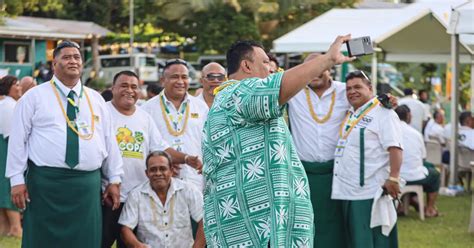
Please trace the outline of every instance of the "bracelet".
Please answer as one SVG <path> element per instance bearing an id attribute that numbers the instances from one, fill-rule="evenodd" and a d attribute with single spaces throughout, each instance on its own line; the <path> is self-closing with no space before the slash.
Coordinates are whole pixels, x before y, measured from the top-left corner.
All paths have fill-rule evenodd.
<path id="1" fill-rule="evenodd" d="M 189 157 L 189 155 L 185 155 L 184 159 L 184 163 L 187 164 L 187 162 L 186 162 Z"/>
<path id="2" fill-rule="evenodd" d="M 399 178 L 391 177 L 390 176 L 387 180 L 397 184 L 399 184 Z"/>

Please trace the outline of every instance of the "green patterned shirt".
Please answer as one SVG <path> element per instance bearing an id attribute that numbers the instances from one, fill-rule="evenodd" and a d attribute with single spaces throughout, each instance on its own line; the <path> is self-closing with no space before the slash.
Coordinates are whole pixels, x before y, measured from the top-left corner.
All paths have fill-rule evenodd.
<path id="1" fill-rule="evenodd" d="M 272 247 L 313 247 L 313 214 L 307 177 L 294 148 L 288 129 L 282 116 L 283 107 L 279 105 L 279 93 L 283 73 L 275 73 L 264 79 L 254 78 L 246 79 L 225 88 L 216 97 L 204 129 L 203 149 L 206 184 L 204 195 L 204 225 L 207 244 L 211 247 L 268 247 L 269 242 Z"/>

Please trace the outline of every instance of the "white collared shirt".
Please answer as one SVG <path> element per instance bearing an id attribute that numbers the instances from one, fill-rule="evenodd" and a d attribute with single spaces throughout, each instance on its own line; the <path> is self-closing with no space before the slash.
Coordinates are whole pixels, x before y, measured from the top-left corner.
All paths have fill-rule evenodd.
<path id="1" fill-rule="evenodd" d="M 111 102 L 106 102 L 107 106 L 112 116 L 112 124 L 117 142 L 122 156 L 124 173 L 120 190 L 120 201 L 125 202 L 128 194 L 134 187 L 148 180 L 145 173 L 146 167 L 145 161 L 147 156 L 151 151 L 164 150 L 170 147 L 166 141 L 162 137 L 150 115 L 143 110 L 137 107 L 134 113 L 128 116 L 121 113 L 117 110 Z M 103 190 L 107 184 L 107 180 L 103 180 L 102 186 Z"/>
<path id="2" fill-rule="evenodd" d="M 4 98 L 0 100 L 0 134 L 4 136 L 3 137 L 5 140 L 10 134 L 12 115 L 13 115 L 15 106 L 17 102 L 16 100 L 9 96 L 4 96 Z M 3 176 L 5 175 L 0 175 Z"/>
<path id="3" fill-rule="evenodd" d="M 11 130 L 8 151 L 6 177 L 10 178 L 12 186 L 26 183 L 23 175 L 27 167 L 27 159 L 31 160 L 38 166 L 45 166 L 63 168 L 71 168 L 65 163 L 67 128 L 66 120 L 53 89 L 52 84 L 47 82 L 33 88 L 20 98 L 14 112 L 12 122 L 16 126 Z M 110 114 L 101 95 L 95 91 L 84 86 L 84 91 L 88 93 L 94 114 L 95 124 L 95 131 L 92 139 L 86 140 L 79 138 L 79 163 L 73 168 L 76 170 L 91 171 L 102 167 L 102 174 L 111 182 L 121 182 L 120 178 L 123 173 L 122 160 L 115 137 Z M 79 104 L 79 111 L 76 116 L 91 127 L 92 120 L 88 102 L 85 93 L 78 102 L 82 84 L 78 82 L 72 89 L 75 93 L 75 102 Z M 64 94 L 68 95 L 71 89 L 67 87 L 54 76 L 53 79 Z M 68 104 L 67 98 L 58 91 L 58 94 L 65 112 Z"/>
<path id="4" fill-rule="evenodd" d="M 398 104 L 399 106 L 403 105 L 407 105 L 410 110 L 412 115 L 412 119 L 410 125 L 415 128 L 415 129 L 421 133 L 422 131 L 423 125 L 423 121 L 425 121 L 430 117 L 430 113 L 422 102 L 417 99 L 415 99 L 411 96 L 406 96 L 400 99 Z"/>
<path id="5" fill-rule="evenodd" d="M 182 105 L 185 101 L 189 104 L 190 110 L 187 126 L 184 132 L 181 136 L 176 137 L 169 133 L 162 112 L 160 104 L 161 93 L 146 102 L 142 107 L 147 112 L 151 115 L 155 123 L 166 142 L 173 148 L 182 152 L 194 156 L 198 156 L 202 161 L 202 156 L 201 145 L 203 133 L 202 133 L 204 124 L 207 118 L 208 108 L 206 104 L 195 97 L 190 95 L 187 93 Z M 187 165 L 182 165 L 180 172 L 179 177 L 185 181 L 195 184 L 201 191 L 204 186 L 204 180 L 202 175 L 198 174 L 195 169 Z M 177 116 L 178 112 L 173 103 L 166 98 L 166 95 L 163 94 L 165 98 L 165 102 L 170 112 L 173 116 Z"/>
<path id="6" fill-rule="evenodd" d="M 130 193 L 123 209 L 118 223 L 128 227 L 133 230 L 137 226 L 137 237 L 140 242 L 147 244 L 152 248 L 165 247 L 192 247 L 194 242 L 193 238 L 190 218 L 197 222 L 201 221 L 203 217 L 203 195 L 194 187 L 179 179 L 172 178 L 164 206 L 157 195 L 150 186 L 149 180 L 140 185 Z"/>
<path id="7" fill-rule="evenodd" d="M 426 150 L 423 138 L 421 134 L 415 129 L 402 120 L 401 125 L 403 138 L 402 143 L 404 149 L 403 152 L 403 157 L 402 164 L 400 172 L 400 176 L 407 181 L 415 181 L 420 180 L 424 178 L 428 175 L 428 170 L 423 164 L 423 159 L 426 158 Z"/>
<path id="8" fill-rule="evenodd" d="M 444 138 L 445 131 L 443 126 L 437 123 L 432 119 L 430 119 L 427 124 L 424 131 L 424 137 L 425 141 L 432 140 L 434 139 L 443 144 L 446 142 L 445 137 Z"/>
<path id="9" fill-rule="evenodd" d="M 325 91 L 320 99 L 311 88 L 309 91 L 313 109 L 319 120 L 329 113 L 331 103 L 332 93 L 335 92 L 335 101 L 332 114 L 328 121 L 322 124 L 317 123 L 311 115 L 307 101 L 305 90 L 303 89 L 289 101 L 289 117 L 292 136 L 299 158 L 304 161 L 311 162 L 324 162 L 334 159 L 334 153 L 338 138 L 338 131 L 347 111 L 350 107 L 346 95 L 346 88 L 345 84 L 337 81 L 332 81 L 330 88 Z"/>
<path id="10" fill-rule="evenodd" d="M 461 126 L 458 131 L 459 133 L 458 137 L 459 143 L 459 145 L 464 146 L 470 149 L 470 150 L 474 150 L 474 129 L 471 128 L 466 126 Z"/>
<path id="11" fill-rule="evenodd" d="M 206 106 L 209 111 L 209 108 L 204 98 L 204 93 L 202 93 L 197 96 L 195 96 L 197 99 L 202 101 Z"/>
<path id="12" fill-rule="evenodd" d="M 384 183 L 389 176 L 389 155 L 388 148 L 393 147 L 398 147 L 402 148 L 402 136 L 399 118 L 393 110 L 387 109 L 377 104 L 354 128 L 348 136 L 342 155 L 335 158 L 334 171 L 332 190 L 332 199 L 351 200 L 360 200 L 373 199 L 377 191 Z M 365 151 L 364 176 L 364 186 L 360 187 L 360 132 L 361 128 L 366 128 L 364 142 Z M 356 115 L 368 105 L 373 99 L 367 103 L 355 112 Z M 353 112 L 353 108 L 349 111 Z"/>

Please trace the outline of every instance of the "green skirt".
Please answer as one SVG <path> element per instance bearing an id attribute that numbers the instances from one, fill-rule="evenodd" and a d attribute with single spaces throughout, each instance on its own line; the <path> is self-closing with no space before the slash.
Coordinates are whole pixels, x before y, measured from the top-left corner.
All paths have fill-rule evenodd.
<path id="1" fill-rule="evenodd" d="M 69 169 L 49 167 L 37 167 L 29 160 L 29 165 L 26 184 L 31 201 L 27 205 L 26 211 L 24 213 L 24 228 L 22 244 L 23 248 L 43 247 L 72 248 L 99 248 L 101 244 L 102 221 L 100 199 L 101 194 L 100 181 L 100 170 L 90 171 L 81 171 Z"/>
<path id="2" fill-rule="evenodd" d="M 352 201 L 346 200 L 342 200 L 344 220 L 346 228 L 346 232 L 348 244 L 347 248 L 398 248 L 397 226 L 395 225 L 388 237 L 382 234 L 380 226 L 374 228 L 370 228 L 371 213 L 373 198 L 368 200 L 356 200 Z"/>
<path id="3" fill-rule="evenodd" d="M 8 146 L 8 139 L 4 139 L 3 135 L 1 133 L 0 135 L 0 208 L 4 208 L 14 210 L 18 210 L 14 205 L 11 200 L 11 192 L 10 181 L 9 179 L 5 177 L 6 167 L 7 154 Z"/>
<path id="4" fill-rule="evenodd" d="M 346 236 L 344 232 L 342 209 L 342 201 L 338 200 L 332 200 L 331 198 L 333 171 L 333 160 L 322 163 L 301 161 L 306 171 L 308 178 L 314 214 L 314 224 L 315 228 L 314 247 L 346 248 Z"/>

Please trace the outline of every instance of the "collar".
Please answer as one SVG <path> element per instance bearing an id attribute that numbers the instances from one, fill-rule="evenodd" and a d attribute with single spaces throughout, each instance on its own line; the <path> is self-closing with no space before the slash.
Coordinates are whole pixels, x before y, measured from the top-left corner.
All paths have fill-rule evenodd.
<path id="1" fill-rule="evenodd" d="M 168 202 L 171 197 L 172 196 L 178 191 L 179 191 L 185 188 L 183 184 L 179 179 L 171 178 L 170 186 L 168 190 L 166 198 L 166 202 Z M 148 179 L 144 184 L 140 191 L 145 194 L 150 196 L 157 202 L 161 202 L 158 197 L 156 193 L 152 188 L 150 183 Z"/>
<path id="2" fill-rule="evenodd" d="M 350 107 L 349 112 L 353 114 L 358 114 L 368 105 L 376 99 L 375 95 L 373 98 L 372 98 L 364 104 L 361 106 L 355 111 L 354 112 L 354 107 L 352 106 Z"/>
<path id="3" fill-rule="evenodd" d="M 165 93 L 165 92 L 164 88 L 163 91 L 161 92 L 163 92 L 162 96 L 164 97 L 166 104 L 172 104 L 172 103 L 167 97 Z M 188 102 L 190 101 L 189 94 L 190 93 L 186 92 L 184 99 L 181 103 L 181 106 L 184 102 Z"/>
<path id="4" fill-rule="evenodd" d="M 65 95 L 68 95 L 71 90 L 74 92 L 77 97 L 78 97 L 81 91 L 81 83 L 82 85 L 80 78 L 77 84 L 72 88 L 72 89 L 66 86 L 54 75 L 52 79 L 58 86 Z"/>

